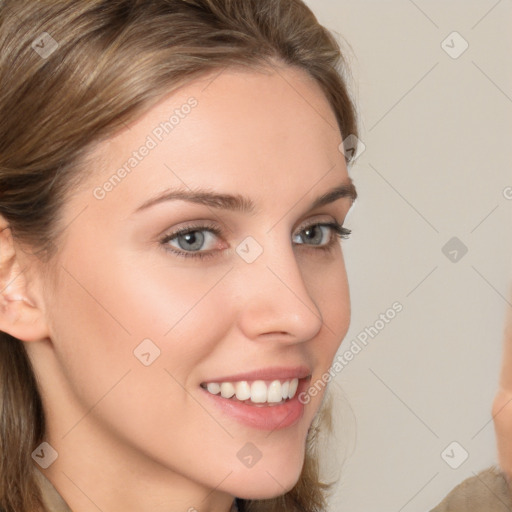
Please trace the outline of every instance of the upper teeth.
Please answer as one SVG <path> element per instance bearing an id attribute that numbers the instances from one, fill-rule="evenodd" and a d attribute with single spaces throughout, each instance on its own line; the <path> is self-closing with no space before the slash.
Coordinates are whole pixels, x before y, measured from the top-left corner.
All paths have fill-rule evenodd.
<path id="1" fill-rule="evenodd" d="M 297 390 L 298 384 L 298 378 L 284 381 L 275 380 L 268 383 L 262 380 L 257 380 L 250 383 L 246 381 L 214 383 L 208 383 L 205 388 L 211 393 L 215 395 L 220 393 L 223 398 L 231 398 L 235 396 L 238 400 L 242 401 L 249 400 L 255 403 L 276 403 L 289 398 L 293 398 Z"/>

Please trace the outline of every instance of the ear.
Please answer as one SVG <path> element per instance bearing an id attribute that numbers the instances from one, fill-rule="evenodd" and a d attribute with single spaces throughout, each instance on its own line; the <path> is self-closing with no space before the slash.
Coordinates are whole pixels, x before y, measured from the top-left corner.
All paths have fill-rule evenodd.
<path id="1" fill-rule="evenodd" d="M 28 272 L 30 262 L 28 257 L 21 249 L 17 249 L 13 239 L 10 227 L 4 218 L 0 215 L 0 330 L 22 341 L 37 341 L 48 337 L 48 330 L 42 304 L 42 297 L 38 297 L 34 290 L 42 288 L 34 282 L 38 275 Z"/>

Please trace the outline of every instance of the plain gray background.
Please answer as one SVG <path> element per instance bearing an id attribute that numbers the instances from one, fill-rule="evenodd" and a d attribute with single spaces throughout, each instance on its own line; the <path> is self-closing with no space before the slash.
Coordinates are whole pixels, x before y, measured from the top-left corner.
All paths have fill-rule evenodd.
<path id="1" fill-rule="evenodd" d="M 512 44 L 512 0 L 434 0 L 307 0 L 320 22 L 346 40 L 360 117 L 360 138 L 366 147 L 350 170 L 360 196 L 347 223 L 353 232 L 350 240 L 343 242 L 352 296 L 352 325 L 339 353 L 343 353 L 357 336 L 376 321 L 397 300 L 404 307 L 338 374 L 330 387 L 336 398 L 336 455 L 330 452 L 332 466 L 341 469 L 332 499 L 332 511 L 371 512 L 429 511 L 457 484 L 497 461 L 494 433 L 490 409 L 498 378 L 505 309 L 510 306 L 509 290 L 512 258 L 512 69 L 510 64 Z"/>

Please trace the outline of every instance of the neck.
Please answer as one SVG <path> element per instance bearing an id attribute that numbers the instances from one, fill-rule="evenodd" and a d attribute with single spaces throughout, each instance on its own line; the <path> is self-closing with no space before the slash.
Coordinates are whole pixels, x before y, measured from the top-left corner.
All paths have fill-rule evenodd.
<path id="1" fill-rule="evenodd" d="M 156 512 L 232 512 L 234 497 L 226 493 L 207 488 L 161 465 L 156 461 L 148 461 L 134 450 L 131 454 L 125 447 L 115 446 L 116 440 L 95 437 L 93 442 L 80 433 L 91 432 L 83 425 L 72 435 L 72 442 L 57 436 L 49 436 L 47 442 L 59 453 L 57 458 L 46 470 L 35 465 L 51 484 L 71 511 L 80 512 L 91 512 L 119 510 L 126 512 L 138 512 L 145 509 Z"/>

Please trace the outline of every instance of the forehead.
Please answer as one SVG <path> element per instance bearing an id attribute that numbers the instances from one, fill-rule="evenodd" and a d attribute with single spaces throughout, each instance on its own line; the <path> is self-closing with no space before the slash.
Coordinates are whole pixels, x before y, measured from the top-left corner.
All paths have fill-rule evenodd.
<path id="1" fill-rule="evenodd" d="M 327 176 L 326 187 L 343 179 L 347 174 L 343 156 L 339 149 L 341 137 L 334 113 L 319 85 L 305 71 L 289 67 L 269 67 L 263 70 L 227 69 L 209 74 L 178 89 L 116 136 L 98 146 L 92 155 L 97 164 L 96 171 L 86 185 L 90 195 L 99 187 L 106 191 L 102 204 L 125 203 L 128 198 L 150 194 L 172 187 L 207 187 L 233 193 L 251 191 L 257 196 L 279 189 L 302 195 L 317 182 Z"/>

